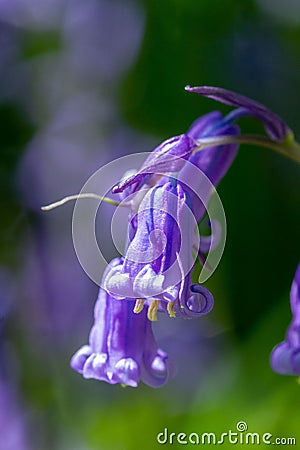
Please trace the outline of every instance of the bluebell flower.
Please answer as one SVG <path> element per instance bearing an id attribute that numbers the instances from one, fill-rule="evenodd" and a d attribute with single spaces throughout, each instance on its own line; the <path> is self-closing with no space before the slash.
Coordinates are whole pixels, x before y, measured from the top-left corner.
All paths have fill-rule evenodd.
<path id="1" fill-rule="evenodd" d="M 291 309 L 293 317 L 287 331 L 285 340 L 274 348 L 271 355 L 271 365 L 273 370 L 281 374 L 290 375 L 295 375 L 300 376 L 300 264 L 299 264 L 291 287 L 290 298 Z"/>
<path id="2" fill-rule="evenodd" d="M 114 384 L 118 383 L 136 387 L 140 380 L 153 387 L 159 387 L 166 383 L 170 374 L 170 365 L 167 354 L 157 347 L 153 333 L 151 323 L 148 319 L 146 308 L 138 315 L 134 314 L 131 302 L 127 299 L 119 300 L 107 293 L 104 289 L 100 288 L 99 295 L 95 307 L 95 318 L 89 339 L 89 345 L 85 345 L 76 352 L 71 361 L 71 368 L 82 374 L 84 378 L 92 378 Z M 122 261 L 117 257 L 109 265 L 106 271 L 113 268 Z"/>
<path id="3" fill-rule="evenodd" d="M 202 262 L 206 261 L 202 253 L 209 251 L 211 244 L 195 249 L 194 241 L 195 225 L 203 219 L 212 189 L 207 187 L 203 189 L 203 177 L 195 177 L 193 167 L 199 169 L 216 186 L 227 172 L 237 153 L 239 142 L 263 143 L 293 158 L 292 132 L 282 119 L 263 105 L 251 99 L 224 89 L 204 86 L 191 88 L 187 85 L 186 90 L 206 96 L 230 105 L 237 108 L 224 117 L 220 112 L 215 111 L 197 119 L 186 133 L 166 141 L 155 149 L 138 172 L 124 179 L 114 188 L 112 192 L 133 194 L 145 188 L 146 193 L 137 210 L 130 220 L 129 242 L 123 262 L 109 272 L 104 282 L 104 288 L 119 298 L 138 298 L 135 311 L 140 312 L 143 304 L 149 305 L 148 316 L 151 320 L 156 320 L 156 311 L 167 310 L 171 317 L 183 313 L 185 317 L 189 311 L 187 304 L 193 290 L 200 294 L 203 290 L 202 286 L 192 285 L 192 275 L 195 259 L 193 255 L 196 250 Z M 253 136 L 240 136 L 239 127 L 233 123 L 245 116 L 252 116 L 260 120 L 264 125 L 269 138 Z M 204 309 L 196 308 L 198 312 L 195 316 L 208 312 L 212 308 L 211 295 L 205 295 Z M 194 222 L 188 212 L 192 212 Z"/>
<path id="4" fill-rule="evenodd" d="M 73 357 L 71 363 L 72 367 L 86 378 L 94 378 L 108 382 L 136 386 L 140 380 L 151 386 L 161 386 L 166 382 L 170 373 L 170 366 L 167 355 L 156 346 L 150 322 L 156 319 L 157 311 L 167 312 L 171 317 L 180 316 L 188 318 L 204 315 L 212 309 L 214 301 L 212 294 L 204 287 L 192 281 L 195 262 L 197 256 L 204 263 L 206 254 L 217 244 L 216 236 L 206 237 L 196 244 L 197 224 L 204 218 L 211 193 L 227 172 L 237 153 L 239 144 L 244 143 L 266 146 L 300 163 L 300 147 L 293 137 L 293 133 L 281 118 L 264 106 L 246 97 L 224 89 L 212 87 L 189 87 L 185 89 L 236 107 L 225 117 L 217 110 L 197 119 L 186 133 L 166 140 L 153 151 L 139 170 L 125 177 L 112 189 L 112 193 L 118 193 L 123 206 L 130 206 L 128 236 L 124 258 L 113 259 L 104 274 L 95 309 L 95 322 L 90 334 L 89 344 L 82 347 Z M 272 367 L 281 373 L 299 374 L 299 287 L 300 269 L 298 268 L 291 295 L 292 309 L 294 317 L 288 332 L 286 341 L 275 348 L 272 357 Z M 264 124 L 267 136 L 241 135 L 239 127 L 234 123 L 243 116 L 253 116 Z M 119 206 L 114 200 L 91 193 L 70 196 L 43 209 L 49 210 L 77 198 L 97 198 Z M 195 169 L 203 176 L 195 176 Z"/>
<path id="5" fill-rule="evenodd" d="M 156 320 L 156 310 L 167 310 L 172 317 L 178 314 L 185 316 L 197 316 L 208 313 L 213 305 L 213 297 L 206 288 L 199 286 L 192 286 L 191 278 L 194 263 L 193 250 L 193 244 L 196 222 L 192 218 L 192 212 L 188 205 L 189 199 L 182 186 L 174 181 L 164 181 L 150 189 L 141 202 L 134 227 L 136 230 L 126 252 L 124 260 L 107 272 L 104 278 L 104 288 L 116 297 L 138 299 L 134 312 L 140 312 L 143 301 L 149 306 L 148 313 L 149 320 Z"/>
<path id="6" fill-rule="evenodd" d="M 195 262 L 195 251 L 201 255 L 203 251 L 208 251 L 210 247 L 206 239 L 202 240 L 205 248 L 195 249 L 194 243 L 197 224 L 205 215 L 206 206 L 203 202 L 203 178 L 193 183 L 193 189 L 189 188 L 191 173 L 191 167 L 195 166 L 209 178 L 212 184 L 216 186 L 229 168 L 237 153 L 238 144 L 216 145 L 196 153 L 197 139 L 204 136 L 233 135 L 239 134 L 239 128 L 229 122 L 227 118 L 223 118 L 221 113 L 216 111 L 199 118 L 191 127 L 186 134 L 164 142 L 149 156 L 140 170 L 135 174 L 122 180 L 112 191 L 120 193 L 125 192 L 132 194 L 145 187 L 146 193 L 140 203 L 136 214 L 132 215 L 129 226 L 129 243 L 123 261 L 108 272 L 103 284 L 103 288 L 118 298 L 129 298 L 137 300 L 134 312 L 140 312 L 144 304 L 148 306 L 148 316 L 150 320 L 156 320 L 156 311 L 167 311 L 170 316 L 198 317 L 209 312 L 213 306 L 213 295 L 203 286 L 192 284 L 192 275 Z M 180 182 L 175 176 L 179 174 Z"/>

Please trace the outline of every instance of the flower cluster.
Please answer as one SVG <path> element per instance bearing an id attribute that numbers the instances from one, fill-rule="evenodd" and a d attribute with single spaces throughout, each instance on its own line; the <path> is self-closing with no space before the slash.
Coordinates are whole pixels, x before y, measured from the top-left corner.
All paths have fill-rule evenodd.
<path id="1" fill-rule="evenodd" d="M 198 118 L 186 133 L 166 140 L 153 151 L 140 169 L 121 180 L 112 190 L 129 207 L 127 246 L 123 257 L 114 259 L 108 266 L 103 276 L 98 299 L 95 306 L 95 318 L 88 345 L 83 346 L 72 358 L 71 367 L 87 378 L 93 378 L 113 384 L 136 386 L 140 380 L 151 386 L 157 387 L 166 383 L 171 372 L 171 365 L 166 354 L 156 345 L 151 324 L 157 319 L 157 312 L 167 313 L 171 317 L 194 318 L 206 314 L 212 309 L 214 301 L 212 294 L 203 286 L 192 282 L 195 260 L 205 263 L 205 256 L 218 242 L 217 236 L 205 237 L 197 241 L 198 223 L 204 218 L 212 190 L 227 172 L 237 153 L 239 144 L 245 142 L 264 145 L 297 159 L 292 133 L 282 119 L 262 105 L 245 97 L 220 88 L 202 87 L 193 88 L 187 87 L 188 91 L 212 98 L 235 107 L 225 118 L 218 110 Z M 273 366 L 275 370 L 294 373 L 299 371 L 299 313 L 295 317 L 288 334 L 287 342 L 275 349 L 273 356 Z M 251 116 L 261 120 L 268 136 L 241 135 L 239 127 L 235 123 L 240 117 Z M 292 307 L 298 311 L 300 268 L 292 293 Z M 204 180 L 209 180 L 208 187 Z"/>

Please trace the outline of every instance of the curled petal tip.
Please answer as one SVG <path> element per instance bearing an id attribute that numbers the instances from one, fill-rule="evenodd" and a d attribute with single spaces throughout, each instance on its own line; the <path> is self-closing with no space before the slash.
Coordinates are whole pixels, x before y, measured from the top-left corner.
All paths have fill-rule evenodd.
<path id="1" fill-rule="evenodd" d="M 199 304 L 197 313 L 202 315 L 207 314 L 213 309 L 214 303 L 214 298 L 210 291 L 202 285 L 195 284 L 191 286 L 191 290 L 194 294 L 198 294 L 199 297 L 198 302 Z"/>
<path id="2" fill-rule="evenodd" d="M 181 315 L 187 318 L 199 317 L 208 314 L 212 309 L 214 305 L 214 300 L 213 296 L 210 291 L 201 285 L 195 284 L 190 286 L 191 294 L 181 302 L 180 307 L 180 311 Z"/>
<path id="3" fill-rule="evenodd" d="M 92 352 L 91 347 L 87 345 L 83 345 L 72 357 L 70 363 L 71 368 L 80 373 L 82 373 L 84 365 L 85 365 L 87 359 L 88 359 Z"/>

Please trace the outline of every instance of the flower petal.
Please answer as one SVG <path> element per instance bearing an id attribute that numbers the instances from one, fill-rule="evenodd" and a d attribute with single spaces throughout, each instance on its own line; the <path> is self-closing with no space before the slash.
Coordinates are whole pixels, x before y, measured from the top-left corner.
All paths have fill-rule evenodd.
<path id="1" fill-rule="evenodd" d="M 228 105 L 245 109 L 248 111 L 249 115 L 257 118 L 263 122 L 267 132 L 272 139 L 276 141 L 281 141 L 291 132 L 287 125 L 279 116 L 263 105 L 247 97 L 222 88 L 206 86 L 194 87 L 186 86 L 186 90 L 190 92 L 194 92 L 206 97 L 210 98 Z"/>
<path id="2" fill-rule="evenodd" d="M 277 345 L 273 350 L 271 356 L 271 366 L 274 371 L 281 374 L 290 375 L 294 375 L 291 363 L 291 358 L 293 351 L 293 349 L 285 342 L 282 343 Z"/>
<path id="3" fill-rule="evenodd" d="M 122 358 L 115 366 L 114 371 L 114 375 L 112 379 L 116 379 L 119 383 L 127 385 L 133 387 L 137 387 L 140 377 L 139 368 L 137 362 L 132 358 Z"/>
<path id="4" fill-rule="evenodd" d="M 88 345 L 84 345 L 75 353 L 71 359 L 71 360 L 70 364 L 73 369 L 78 372 L 81 373 L 83 372 L 83 368 L 89 356 L 91 355 L 92 351 L 91 347 Z"/>
<path id="5" fill-rule="evenodd" d="M 107 374 L 108 366 L 108 355 L 104 353 L 92 353 L 85 363 L 82 374 L 84 378 L 89 379 L 93 378 L 94 379 L 110 382 Z"/>
<path id="6" fill-rule="evenodd" d="M 174 173 L 177 172 L 184 166 L 184 161 L 188 159 L 197 145 L 193 139 L 186 134 L 182 134 L 182 135 L 171 138 L 165 141 L 156 148 L 148 157 L 140 170 L 135 174 L 130 176 L 126 179 L 121 180 L 119 184 L 113 187 L 112 192 L 115 193 L 119 193 L 128 187 L 134 185 L 132 188 L 132 192 L 134 192 L 140 188 L 145 182 L 149 182 L 154 174 Z"/>
<path id="7" fill-rule="evenodd" d="M 133 289 L 136 297 L 148 298 L 149 297 L 154 297 L 162 293 L 163 289 L 164 275 L 160 274 L 156 274 L 152 269 L 150 264 L 148 264 L 143 267 L 134 280 L 133 285 Z"/>
<path id="8" fill-rule="evenodd" d="M 288 328 L 285 341 L 277 345 L 273 350 L 271 356 L 271 365 L 273 370 L 281 374 L 297 375 L 300 376 L 300 263 L 297 268 L 291 290 L 290 296 L 291 308 L 293 316 L 291 323 Z"/>
<path id="9" fill-rule="evenodd" d="M 297 268 L 295 276 L 292 284 L 290 296 L 291 304 L 291 308 L 293 315 L 294 322 L 298 323 L 296 324 L 300 326 L 300 263 Z"/>
<path id="10" fill-rule="evenodd" d="M 208 314 L 212 309 L 214 304 L 214 300 L 213 296 L 209 290 L 203 286 L 198 284 L 193 284 L 195 285 L 191 285 L 190 289 L 192 293 L 188 298 L 186 304 L 188 311 L 190 315 L 196 314 L 197 316 L 204 315 Z"/>

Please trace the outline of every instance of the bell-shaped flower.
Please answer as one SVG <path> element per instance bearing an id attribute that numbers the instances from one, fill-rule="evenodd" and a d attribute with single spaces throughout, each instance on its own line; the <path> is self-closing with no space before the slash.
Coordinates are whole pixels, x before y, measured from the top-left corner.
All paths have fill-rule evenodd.
<path id="1" fill-rule="evenodd" d="M 189 198 L 180 183 L 173 180 L 153 187 L 149 190 L 141 202 L 134 225 L 136 231 L 127 249 L 124 260 L 108 270 L 103 282 L 103 287 L 119 300 L 123 298 L 136 300 L 134 310 L 137 314 L 143 309 L 144 303 L 148 308 L 148 319 L 156 320 L 156 311 L 167 311 L 171 317 L 180 316 L 189 318 L 196 317 L 206 314 L 212 309 L 214 303 L 212 294 L 203 286 L 192 284 L 192 275 L 195 258 L 193 254 L 197 223 L 189 206 Z M 204 251 L 210 244 L 208 240 L 204 240 Z"/>
<path id="2" fill-rule="evenodd" d="M 173 145 L 168 147 L 163 144 L 148 157 L 144 165 L 136 174 L 121 181 L 114 192 L 124 192 L 130 187 L 140 189 L 141 184 L 156 181 L 153 187 L 149 184 L 136 213 L 130 218 L 129 231 L 129 244 L 125 252 L 124 262 L 110 270 L 104 280 L 103 287 L 115 297 L 139 299 L 134 311 L 141 311 L 142 301 L 149 306 L 148 315 L 151 320 L 155 320 L 157 310 L 167 310 L 171 316 L 178 315 L 193 317 L 207 313 L 213 305 L 213 299 L 209 291 L 198 285 L 192 285 L 192 273 L 195 261 L 195 254 L 204 252 L 203 246 L 195 249 L 194 243 L 197 232 L 197 224 L 204 216 L 213 185 L 217 184 L 226 173 L 237 153 L 238 144 L 231 144 L 215 146 L 194 153 L 194 141 L 202 136 L 235 135 L 239 133 L 238 127 L 231 124 L 217 111 L 199 118 L 190 128 L 184 138 L 174 138 L 178 145 L 175 152 Z M 205 184 L 207 192 L 203 193 L 203 172 L 212 182 Z M 210 249 L 207 239 L 202 239 L 206 251 Z M 196 177 L 192 169 L 196 167 L 199 171 Z M 171 173 L 173 178 L 164 175 Z M 195 302 L 193 308 L 187 307 Z M 155 180 L 156 170 L 159 177 Z M 200 299 L 200 306 L 195 306 Z"/>
<path id="3" fill-rule="evenodd" d="M 273 350 L 271 356 L 271 365 L 273 370 L 281 374 L 300 376 L 300 264 L 299 264 L 291 287 L 290 298 L 291 309 L 293 317 L 287 331 L 285 341 L 277 345 Z"/>
<path id="4" fill-rule="evenodd" d="M 133 312 L 132 302 L 128 299 L 118 300 L 109 294 L 100 287 L 99 296 L 95 305 L 94 324 L 90 333 L 89 344 L 82 347 L 76 352 L 71 361 L 71 368 L 82 374 L 84 378 L 92 378 L 114 384 L 118 383 L 136 387 L 140 380 L 153 387 L 159 387 L 167 382 L 170 370 L 167 354 L 157 347 L 152 329 L 152 323 L 147 319 L 147 307 L 138 315 Z M 121 263 L 120 259 L 115 259 L 108 265 L 108 270 Z"/>

